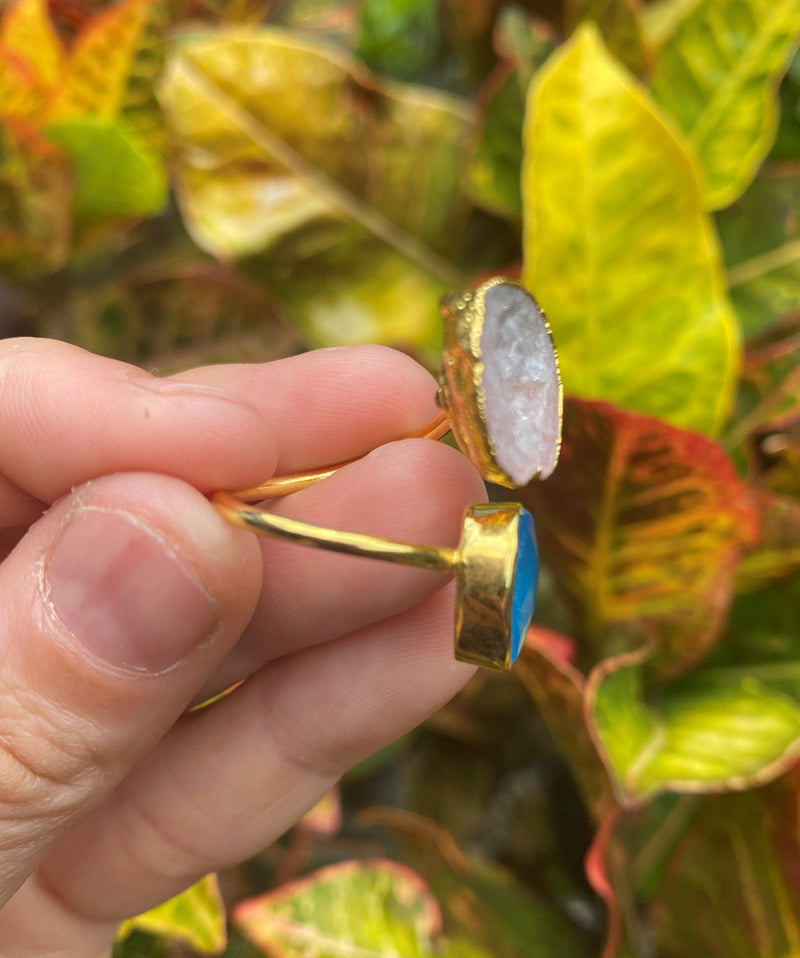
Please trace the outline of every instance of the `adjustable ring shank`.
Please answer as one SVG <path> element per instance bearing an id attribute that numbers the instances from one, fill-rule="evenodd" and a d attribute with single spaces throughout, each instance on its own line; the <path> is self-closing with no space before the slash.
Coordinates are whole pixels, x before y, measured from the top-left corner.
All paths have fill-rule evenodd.
<path id="1" fill-rule="evenodd" d="M 254 502 L 291 495 L 333 475 L 337 470 L 358 461 L 361 457 L 348 460 L 307 472 L 272 478 L 257 486 L 231 493 L 232 498 L 244 502 Z M 437 440 L 446 435 L 451 429 L 451 425 L 443 412 L 419 429 L 402 438 L 417 438 Z"/>
<path id="2" fill-rule="evenodd" d="M 242 503 L 228 493 L 217 492 L 212 495 L 212 501 L 224 517 L 234 524 L 265 536 L 277 538 L 334 552 L 375 559 L 441 572 L 451 572 L 459 563 L 457 550 L 427 546 L 413 545 L 392 540 L 355 533 L 333 530 L 278 516 Z"/>

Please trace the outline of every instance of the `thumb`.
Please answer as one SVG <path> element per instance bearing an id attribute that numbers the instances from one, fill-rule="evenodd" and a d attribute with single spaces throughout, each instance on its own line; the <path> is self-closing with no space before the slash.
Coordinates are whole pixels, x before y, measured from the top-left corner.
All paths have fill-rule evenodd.
<path id="1" fill-rule="evenodd" d="M 169 729 L 238 638 L 253 612 L 261 586 L 261 554 L 253 537 L 228 525 L 200 493 L 178 480 L 149 474 L 122 474 L 88 483 L 60 502 L 32 528 L 0 568 L 0 834 L 0 905 L 6 902 L 52 846 L 113 789 L 135 762 Z"/>

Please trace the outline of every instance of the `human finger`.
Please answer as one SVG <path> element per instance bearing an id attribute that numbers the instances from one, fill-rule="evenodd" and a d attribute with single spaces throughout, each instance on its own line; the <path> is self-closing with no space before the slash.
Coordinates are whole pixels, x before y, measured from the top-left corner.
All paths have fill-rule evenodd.
<path id="1" fill-rule="evenodd" d="M 135 771 L 106 805 L 80 826 L 43 866 L 48 886 L 56 888 L 71 912 L 89 922 L 114 921 L 143 910 L 177 893 L 203 874 L 247 858 L 280 835 L 352 764 L 408 731 L 455 694 L 474 671 L 451 657 L 454 589 L 449 586 L 412 611 L 320 647 L 295 654 L 270 665 L 226 699 L 184 721 Z"/>
<path id="2" fill-rule="evenodd" d="M 324 643 L 411 608 L 445 585 L 443 574 L 360 558 L 356 558 L 269 539 L 261 539 L 264 572 L 262 590 L 255 613 L 235 650 L 227 657 L 201 694 L 206 698 L 257 671 L 268 662 L 307 647 Z M 316 525 L 426 545 L 452 547 L 459 542 L 465 506 L 486 498 L 483 483 L 467 460 L 452 448 L 426 440 L 408 440 L 383 446 L 319 484 L 273 504 L 273 512 Z"/>
<path id="3" fill-rule="evenodd" d="M 56 842 L 112 791 L 129 769 L 171 726 L 238 637 L 251 614 L 260 588 L 261 560 L 252 537 L 226 523 L 200 493 L 176 479 L 146 474 L 110 476 L 79 488 L 36 523 L 0 568 L 0 763 L 0 903 L 4 902 Z"/>
<path id="4" fill-rule="evenodd" d="M 7 438 L 0 453 L 0 527 L 25 526 L 40 515 L 44 507 L 83 481 L 116 471 L 154 471 L 184 479 L 203 491 L 251 486 L 270 477 L 276 469 L 285 472 L 349 458 L 412 430 L 432 414 L 435 385 L 428 372 L 400 353 L 380 347 L 357 347 L 320 351 L 273 363 L 202 368 L 162 380 L 136 367 L 92 354 L 64 343 L 35 339 L 0 342 L 0 385 L 5 399 L 0 410 L 0 431 Z"/>
<path id="5" fill-rule="evenodd" d="M 365 454 L 380 444 L 399 439 L 418 428 L 438 413 L 435 402 L 436 382 L 426 370 L 406 355 L 382 346 L 365 345 L 324 349 L 262 365 L 201 367 L 178 374 L 173 380 L 214 386 L 259 409 L 274 425 L 279 453 L 277 473 L 283 474 L 319 467 Z"/>
<path id="6" fill-rule="evenodd" d="M 134 366 L 90 354 L 74 346 L 49 340 L 27 339 L 0 342 L 0 433 L 4 438 L 0 454 L 0 526 L 13 526 L 32 521 L 41 513 L 41 503 L 50 504 L 73 487 L 100 475 L 134 470 L 156 472 L 180 478 L 204 491 L 253 484 L 272 474 L 277 456 L 274 433 L 265 414 L 240 396 L 214 386 L 159 379 Z"/>

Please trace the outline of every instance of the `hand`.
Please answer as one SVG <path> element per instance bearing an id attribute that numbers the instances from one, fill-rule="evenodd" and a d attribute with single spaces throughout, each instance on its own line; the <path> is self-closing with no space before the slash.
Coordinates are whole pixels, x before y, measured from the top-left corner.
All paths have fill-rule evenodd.
<path id="1" fill-rule="evenodd" d="M 228 525 L 203 496 L 216 488 L 243 488 L 268 478 L 373 452 L 323 483 L 276 503 L 276 511 L 317 524 L 427 544 L 456 545 L 463 507 L 484 497 L 482 484 L 466 460 L 450 448 L 423 439 L 389 443 L 433 417 L 435 385 L 426 372 L 402 355 L 378 347 L 326 350 L 261 366 L 210 367 L 163 379 L 60 343 L 37 340 L 0 342 L 0 543 L 0 904 L 0 956 L 107 957 L 118 922 L 174 895 L 204 874 L 251 856 L 287 829 L 352 764 L 411 728 L 452 696 L 472 673 L 452 656 L 453 585 L 438 574 L 266 540 Z M 188 705 L 245 677 L 248 682 L 209 709 L 184 716 Z"/>

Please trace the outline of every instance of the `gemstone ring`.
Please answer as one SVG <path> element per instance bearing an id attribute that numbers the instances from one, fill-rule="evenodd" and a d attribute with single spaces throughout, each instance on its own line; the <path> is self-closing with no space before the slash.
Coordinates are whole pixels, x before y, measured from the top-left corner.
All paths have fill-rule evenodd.
<path id="1" fill-rule="evenodd" d="M 484 504 L 471 506 L 465 512 L 459 546 L 453 549 L 413 545 L 388 539 L 328 529 L 278 516 L 258 508 L 250 507 L 226 493 L 219 492 L 212 495 L 212 501 L 225 518 L 234 524 L 263 535 L 341 553 L 393 562 L 455 575 L 457 584 L 455 635 L 456 659 L 492 669 L 507 670 L 518 656 L 532 616 L 538 575 L 538 564 L 533 521 L 529 512 L 519 504 Z"/>
<path id="2" fill-rule="evenodd" d="M 486 480 L 510 487 L 524 485 L 534 477 L 546 478 L 555 468 L 560 447 L 562 392 L 556 355 L 545 317 L 531 296 L 519 285 L 504 279 L 492 279 L 476 288 L 445 297 L 441 306 L 445 321 L 444 364 L 438 397 L 443 413 L 412 436 L 437 439 L 452 429 L 459 446 Z M 347 463 L 339 463 L 310 472 L 275 478 L 248 490 L 214 493 L 211 500 L 228 521 L 260 534 L 337 552 L 452 573 L 456 577 L 455 658 L 490 669 L 508 670 L 519 654 L 532 616 L 538 576 L 538 562 L 533 517 L 518 503 L 493 503 L 471 506 L 465 512 L 459 546 L 451 549 L 416 545 L 315 526 L 275 515 L 254 505 L 264 500 L 288 495 L 330 476 Z"/>

